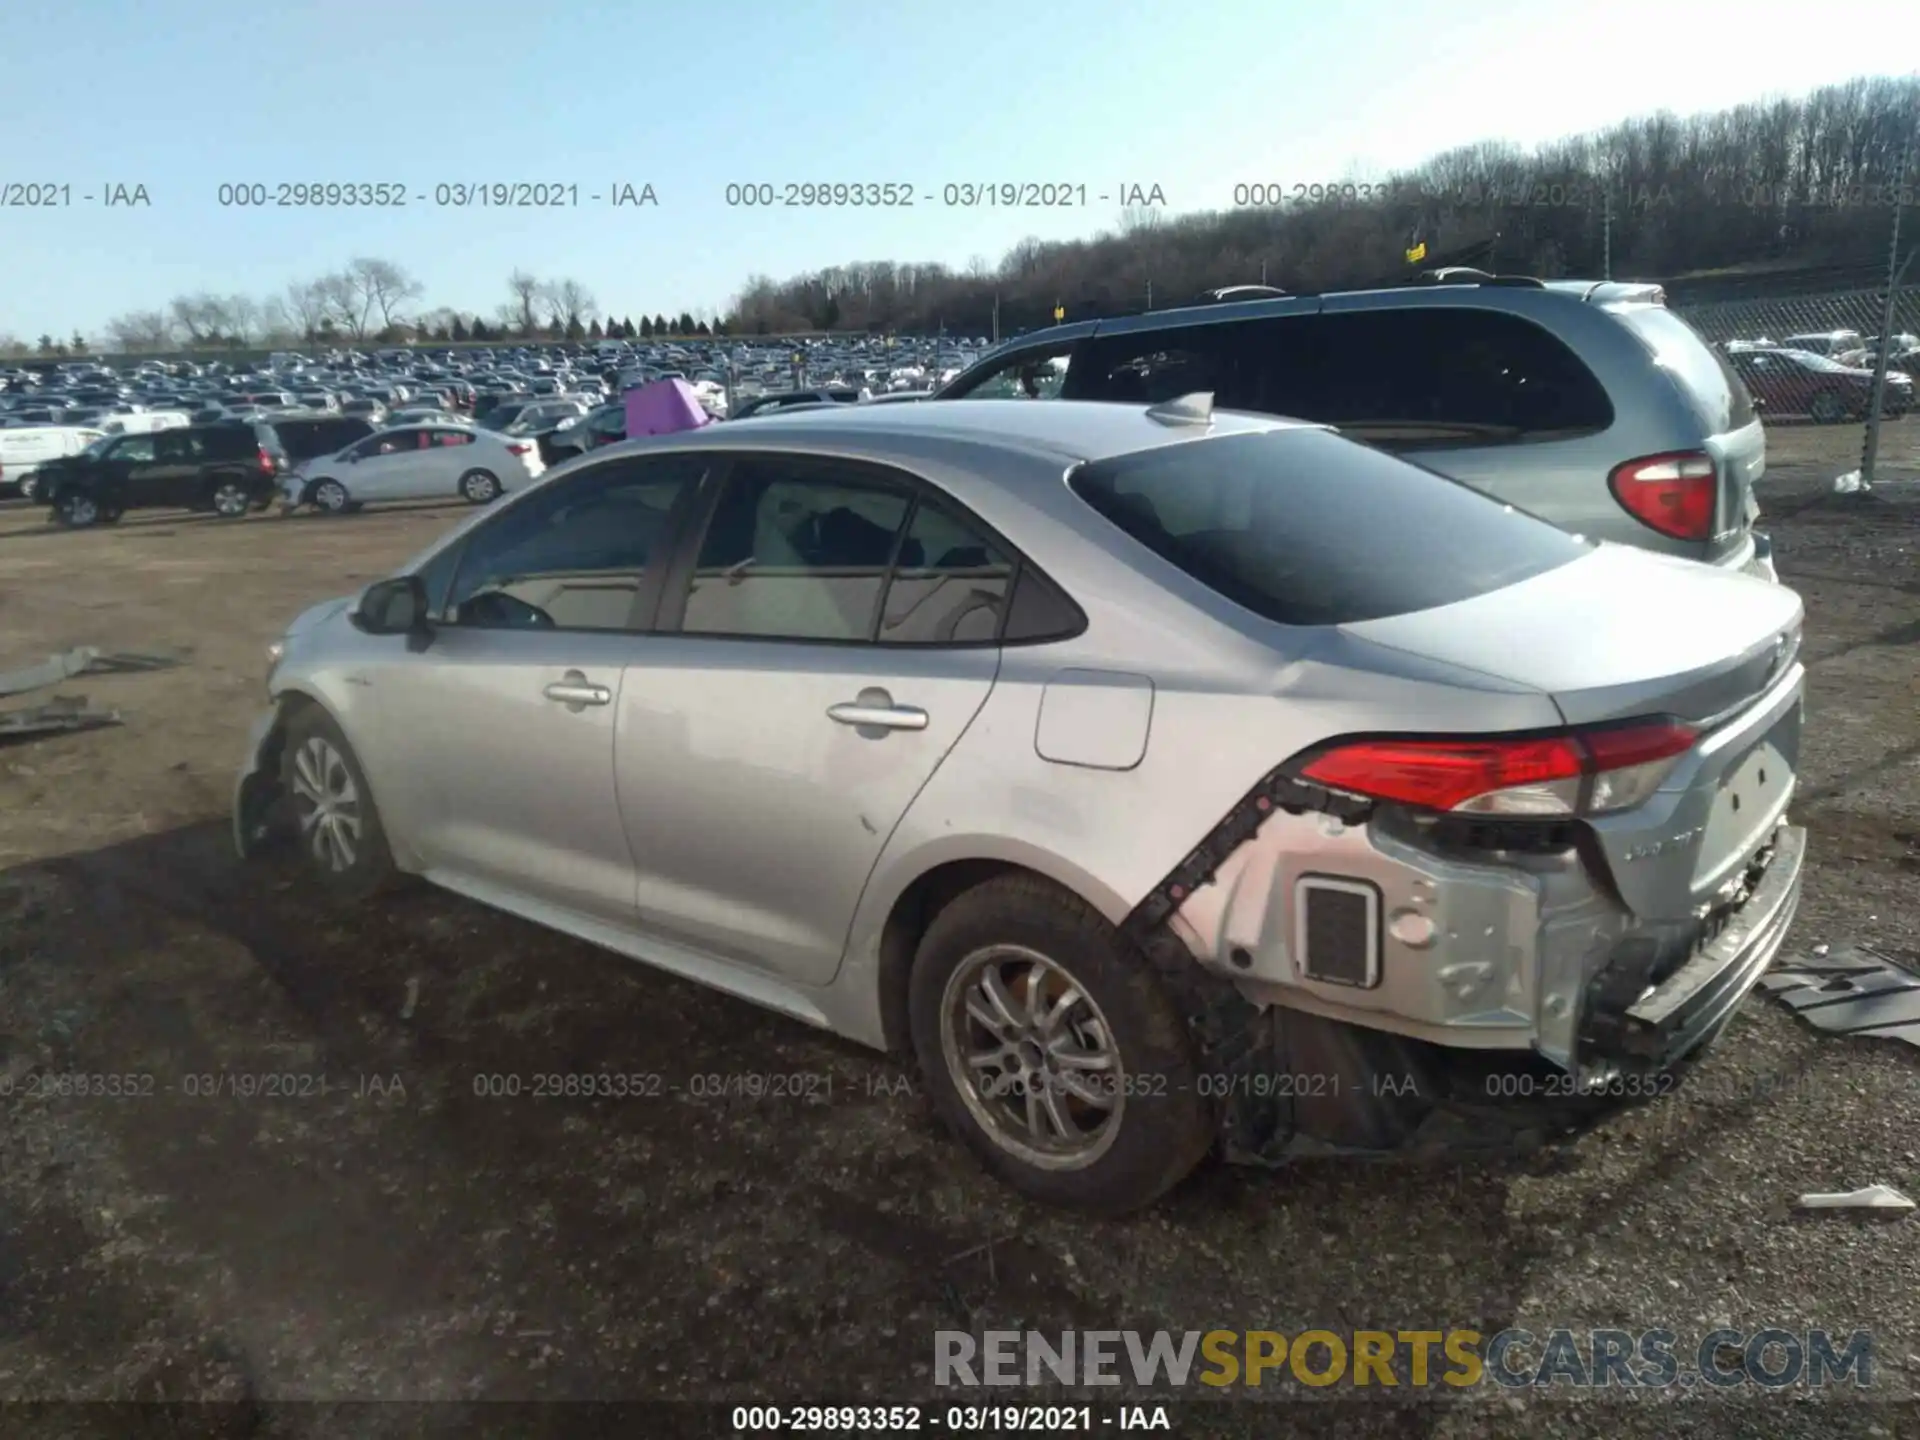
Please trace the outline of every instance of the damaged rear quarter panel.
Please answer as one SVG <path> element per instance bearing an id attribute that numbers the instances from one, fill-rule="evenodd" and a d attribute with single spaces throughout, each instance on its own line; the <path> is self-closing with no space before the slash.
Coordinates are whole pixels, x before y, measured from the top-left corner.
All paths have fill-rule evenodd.
<path id="1" fill-rule="evenodd" d="M 1154 649 L 1099 640 L 1098 631 L 1063 645 L 1006 648 L 996 687 L 966 733 L 909 810 L 876 863 L 851 928 L 845 983 L 859 987 L 877 964 L 880 932 L 896 901 L 915 879 L 941 864 L 964 859 L 996 859 L 1035 870 L 1072 889 L 1117 925 L 1132 912 L 1276 765 L 1330 736 L 1392 727 L 1443 730 L 1519 729 L 1555 723 L 1557 715 L 1546 697 L 1495 682 L 1477 691 L 1455 671 L 1440 677 L 1411 657 L 1388 657 L 1388 673 L 1351 668 L 1349 662 L 1379 652 L 1329 631 L 1280 632 L 1295 653 L 1317 652 L 1287 664 L 1270 639 L 1252 640 L 1203 619 L 1190 636 Z M 1150 741 L 1140 764 L 1123 771 L 1048 762 L 1034 747 L 1045 687 L 1063 668 L 1147 675 L 1155 686 Z"/>

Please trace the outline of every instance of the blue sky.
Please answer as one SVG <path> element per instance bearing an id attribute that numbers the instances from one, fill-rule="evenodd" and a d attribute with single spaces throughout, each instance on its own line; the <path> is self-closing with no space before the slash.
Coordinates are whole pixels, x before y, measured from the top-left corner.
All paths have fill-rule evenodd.
<path id="1" fill-rule="evenodd" d="M 1706 0 L 1620 0 L 1598 9 L 1550 0 L 1483 0 L 1443 12 L 1364 0 L 965 0 L 739 0 L 727 5 L 530 5 L 493 0 L 0 0 L 0 181 L 70 184 L 70 208 L 0 208 L 0 335 L 67 334 L 193 291 L 265 295 L 366 254 L 399 262 L 427 287 L 420 304 L 494 313 L 512 269 L 578 280 L 613 314 L 721 308 L 752 273 L 782 276 L 850 260 L 992 260 L 1025 235 L 1058 238 L 1112 227 L 1120 184 L 1159 185 L 1173 211 L 1226 208 L 1236 181 L 1308 183 L 1376 175 L 1455 145 L 1499 137 L 1530 144 L 1665 107 L 1688 113 L 1812 87 L 1920 58 L 1920 11 L 1911 0 L 1848 0 L 1843 24 L 1809 23 L 1816 10 Z M 1088 206 L 1062 210 L 749 211 L 725 205 L 729 181 L 905 182 L 937 197 L 945 183 L 1004 179 L 1086 185 Z M 218 204 L 223 182 L 401 182 L 416 199 L 399 211 L 238 210 Z M 449 209 L 431 204 L 437 184 L 525 180 L 578 185 L 581 207 L 552 210 Z M 618 182 L 653 185 L 658 206 L 617 210 L 586 199 Z M 108 210 L 79 198 L 114 183 L 146 186 L 150 207 Z"/>

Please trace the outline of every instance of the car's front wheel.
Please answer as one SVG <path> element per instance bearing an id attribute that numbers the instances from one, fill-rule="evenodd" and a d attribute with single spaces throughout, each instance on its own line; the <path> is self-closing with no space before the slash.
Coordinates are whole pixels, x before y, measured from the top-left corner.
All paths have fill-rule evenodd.
<path id="1" fill-rule="evenodd" d="M 397 874 L 367 779 L 349 743 L 334 722 L 317 704 L 298 708 L 287 720 L 282 751 L 282 784 L 290 802 L 301 850 L 311 873 L 329 889 L 351 898 L 366 898 L 386 886 Z"/>
<path id="2" fill-rule="evenodd" d="M 82 492 L 73 491 L 62 494 L 52 507 L 54 517 L 57 522 L 69 528 L 86 528 L 98 523 L 102 517 L 102 507 L 92 496 Z"/>
<path id="3" fill-rule="evenodd" d="M 1810 405 L 1809 414 L 1816 423 L 1827 424 L 1837 423 L 1845 418 L 1846 407 L 1841 397 L 1835 391 L 1824 391 L 1814 397 Z"/>
<path id="4" fill-rule="evenodd" d="M 332 515 L 344 514 L 349 510 L 351 503 L 348 493 L 342 483 L 330 478 L 325 478 L 316 482 L 310 487 L 308 497 L 311 504 L 321 512 Z"/>
<path id="5" fill-rule="evenodd" d="M 465 473 L 460 479 L 459 488 L 463 497 L 473 504 L 487 504 L 498 498 L 503 491 L 498 477 L 486 469 L 476 468 Z"/>
<path id="6" fill-rule="evenodd" d="M 1213 1106 L 1202 1094 L 1187 1028 L 1145 959 L 1093 908 L 1038 876 L 1009 876 L 986 882 L 955 899 L 936 917 L 919 945 L 909 985 L 909 1014 L 914 1048 L 935 1109 L 1000 1178 L 1036 1200 L 1097 1213 L 1120 1214 L 1148 1205 L 1187 1176 L 1209 1150 L 1214 1131 Z"/>

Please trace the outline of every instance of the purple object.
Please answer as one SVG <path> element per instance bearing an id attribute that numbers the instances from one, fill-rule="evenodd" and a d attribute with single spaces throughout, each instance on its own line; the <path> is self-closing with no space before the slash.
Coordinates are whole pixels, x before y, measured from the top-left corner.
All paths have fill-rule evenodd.
<path id="1" fill-rule="evenodd" d="M 630 390 L 625 395 L 627 437 L 671 433 L 699 428 L 712 422 L 712 417 L 701 404 L 696 393 L 686 381 L 676 378 L 659 381 Z"/>

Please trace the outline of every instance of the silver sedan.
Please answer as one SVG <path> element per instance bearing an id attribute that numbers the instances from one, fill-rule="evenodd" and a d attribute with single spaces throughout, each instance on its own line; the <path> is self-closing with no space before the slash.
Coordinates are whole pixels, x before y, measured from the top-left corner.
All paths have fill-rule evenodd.
<path id="1" fill-rule="evenodd" d="M 317 883 L 359 898 L 410 875 L 876 1047 L 913 1052 L 939 1114 L 1007 1181 L 1042 1200 L 1116 1213 L 1151 1202 L 1217 1146 L 1233 1159 L 1522 1142 L 1663 1089 L 1723 1025 L 1780 945 L 1798 898 L 1805 835 L 1787 822 L 1802 718 L 1801 603 L 1791 590 L 1696 563 L 1588 541 L 1318 426 L 1214 411 L 1202 395 L 1154 408 L 1119 404 L 847 406 L 618 444 L 567 465 L 454 530 L 392 578 L 303 613 L 272 648 L 271 694 L 237 788 L 234 827 L 243 854 L 288 837 Z"/>

